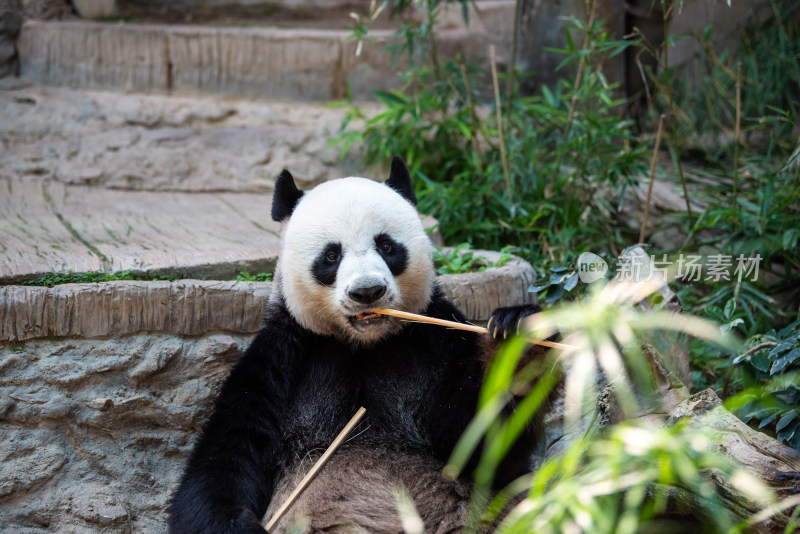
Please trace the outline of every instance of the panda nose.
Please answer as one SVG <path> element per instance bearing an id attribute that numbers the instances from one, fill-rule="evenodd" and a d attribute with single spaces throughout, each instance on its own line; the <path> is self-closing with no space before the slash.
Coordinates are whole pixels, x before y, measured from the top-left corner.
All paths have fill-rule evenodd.
<path id="1" fill-rule="evenodd" d="M 348 296 L 353 300 L 360 303 L 367 304 L 374 302 L 384 295 L 387 289 L 385 285 L 374 285 L 376 286 L 354 288 L 348 291 Z"/>

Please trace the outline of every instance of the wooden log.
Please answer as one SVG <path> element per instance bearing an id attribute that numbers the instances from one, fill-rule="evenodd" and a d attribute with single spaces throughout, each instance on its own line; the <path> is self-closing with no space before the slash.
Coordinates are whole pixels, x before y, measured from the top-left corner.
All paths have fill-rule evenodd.
<path id="1" fill-rule="evenodd" d="M 773 438 L 750 427 L 725 408 L 716 393 L 710 388 L 693 395 L 677 407 L 670 416 L 668 423 L 684 422 L 691 427 L 701 429 L 709 439 L 711 448 L 728 458 L 749 473 L 762 480 L 781 497 L 800 494 L 800 453 Z M 727 477 L 717 472 L 711 472 L 707 475 L 717 487 L 730 510 L 743 519 L 752 516 L 760 511 L 760 507 L 748 499 L 734 488 Z M 770 532 L 783 532 L 790 518 L 784 513 L 778 512 L 755 526 L 757 531 Z"/>

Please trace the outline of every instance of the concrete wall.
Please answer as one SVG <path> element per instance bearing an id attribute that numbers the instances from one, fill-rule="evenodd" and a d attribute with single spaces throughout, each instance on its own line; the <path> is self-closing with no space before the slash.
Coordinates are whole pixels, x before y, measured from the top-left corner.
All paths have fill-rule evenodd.
<path id="1" fill-rule="evenodd" d="M 587 19 L 588 15 L 584 0 L 523 0 L 522 4 L 518 59 L 521 70 L 537 73 L 527 83 L 528 91 L 542 83 L 551 84 L 564 75 L 555 71 L 556 66 L 564 59 L 563 55 L 548 51 L 547 48 L 566 48 L 565 19 L 571 16 Z M 715 39 L 721 47 L 735 43 L 740 37 L 746 25 L 762 20 L 769 11 L 769 0 L 732 0 L 730 8 L 724 0 L 685 0 L 682 11 L 672 13 L 668 25 L 669 35 L 701 33 L 706 25 L 713 25 Z M 662 16 L 659 9 L 660 3 L 649 0 L 632 0 L 625 4 L 617 0 L 598 0 L 597 18 L 603 21 L 615 39 L 621 39 L 635 28 L 644 33 L 652 44 L 659 46 L 663 41 Z M 605 65 L 605 75 L 610 82 L 626 83 L 630 95 L 643 86 L 639 80 L 641 75 L 633 58 L 637 50 L 629 49 L 627 61 L 624 55 L 609 59 Z M 701 49 L 694 39 L 676 39 L 675 46 L 670 49 L 670 66 L 689 64 L 698 60 Z M 577 47 L 581 46 L 583 36 L 573 35 Z"/>
<path id="2" fill-rule="evenodd" d="M 668 30 L 671 35 L 701 35 L 706 25 L 713 26 L 712 38 L 720 50 L 725 47 L 734 45 L 740 40 L 745 29 L 763 23 L 772 13 L 770 0 L 732 0 L 730 7 L 722 0 L 695 0 L 686 2 L 681 12 L 672 16 L 669 22 Z M 696 39 L 677 39 L 674 47 L 670 51 L 670 65 L 683 65 L 698 61 L 703 50 Z"/>
<path id="3" fill-rule="evenodd" d="M 78 21 L 61 22 L 26 21 L 17 41 L 21 74 L 39 83 L 85 88 L 111 88 L 147 92 L 206 93 L 302 101 L 340 99 L 346 96 L 348 77 L 353 76 L 359 83 L 352 84 L 352 96 L 356 99 L 369 98 L 372 90 L 387 90 L 397 83 L 389 61 L 378 45 L 368 46 L 360 57 L 353 57 L 355 43 L 345 40 L 349 32 L 335 31 L 157 25 L 123 25 Z M 376 38 L 388 37 L 388 32 L 376 32 Z"/>

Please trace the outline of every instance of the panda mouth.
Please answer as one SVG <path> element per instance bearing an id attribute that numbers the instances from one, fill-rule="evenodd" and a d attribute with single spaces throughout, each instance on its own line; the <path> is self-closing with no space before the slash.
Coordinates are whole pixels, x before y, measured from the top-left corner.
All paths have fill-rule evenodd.
<path id="1" fill-rule="evenodd" d="M 366 312 L 362 312 L 348 318 L 351 325 L 355 328 L 361 330 L 384 323 L 387 319 L 387 317 L 368 311 Z"/>

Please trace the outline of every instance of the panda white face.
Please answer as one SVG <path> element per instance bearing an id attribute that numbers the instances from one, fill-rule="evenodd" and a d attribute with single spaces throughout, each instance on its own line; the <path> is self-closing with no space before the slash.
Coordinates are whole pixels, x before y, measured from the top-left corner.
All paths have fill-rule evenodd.
<path id="1" fill-rule="evenodd" d="M 284 229 L 283 242 L 276 279 L 280 285 L 286 306 L 301 325 L 319 334 L 334 335 L 358 344 L 369 344 L 397 331 L 402 324 L 396 319 L 382 316 L 358 319 L 356 316 L 371 308 L 385 307 L 414 312 L 420 312 L 429 302 L 435 275 L 432 259 L 432 246 L 424 230 L 416 210 L 409 201 L 389 186 L 361 178 L 350 177 L 323 183 L 299 198 Z"/>

